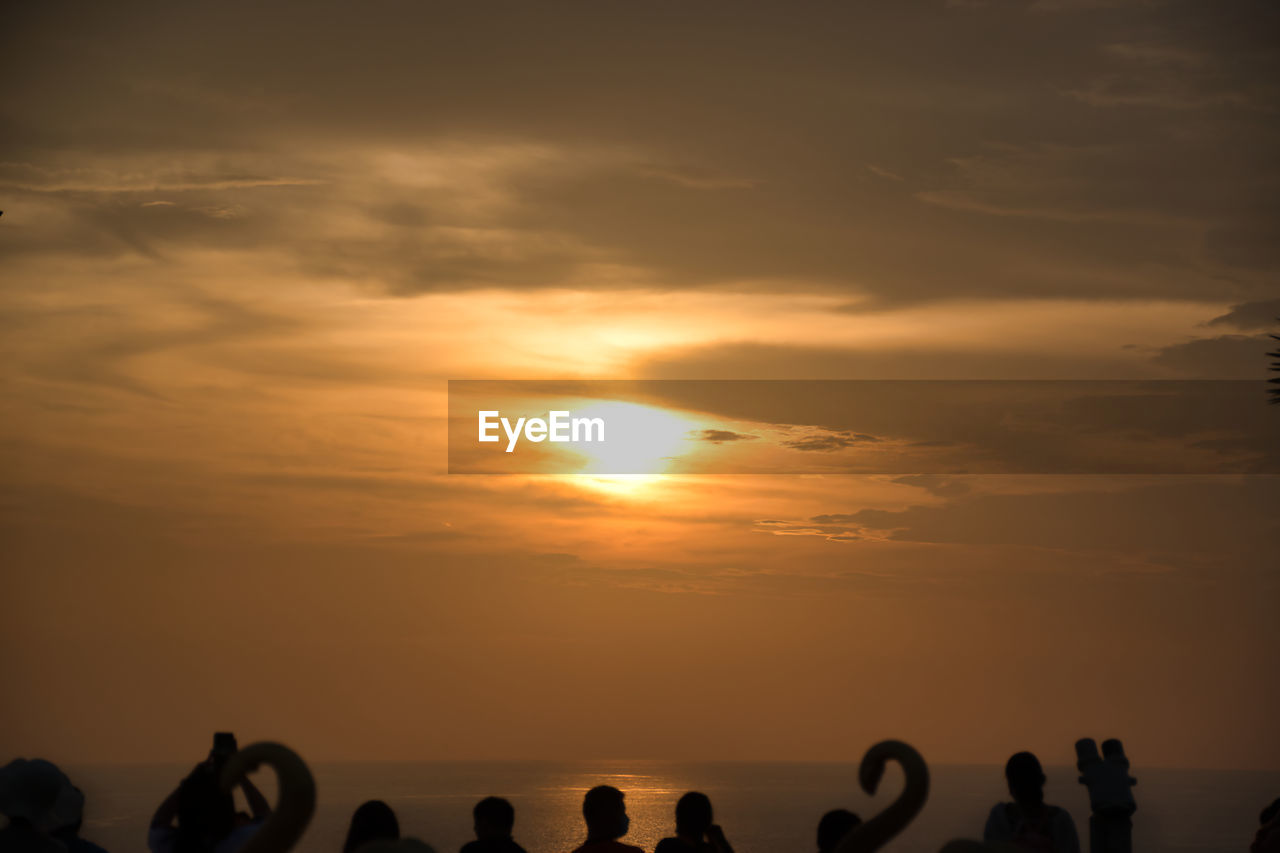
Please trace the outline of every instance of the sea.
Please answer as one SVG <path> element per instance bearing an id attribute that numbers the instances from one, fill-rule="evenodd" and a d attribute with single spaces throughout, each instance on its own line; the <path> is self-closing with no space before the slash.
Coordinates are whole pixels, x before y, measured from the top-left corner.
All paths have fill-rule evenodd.
<path id="1" fill-rule="evenodd" d="M 674 804 L 685 791 L 699 790 L 711 797 L 716 817 L 736 853 L 814 853 L 817 821 L 826 810 L 848 807 L 866 819 L 888 804 L 901 788 L 902 772 L 891 762 L 875 798 L 858 788 L 856 765 L 837 763 L 602 761 L 490 762 L 333 763 L 313 765 L 318 791 L 317 814 L 296 849 L 302 853 L 340 853 L 351 813 L 363 801 L 381 798 L 397 812 L 403 834 L 425 840 L 439 853 L 455 853 L 472 835 L 471 808 L 488 794 L 507 797 L 516 809 L 515 839 L 530 853 L 568 853 L 584 839 L 580 800 L 587 789 L 601 783 L 623 790 L 632 827 L 624 840 L 651 852 L 660 839 L 673 833 Z M 1134 768 L 1138 809 L 1134 817 L 1134 851 L 1247 852 L 1262 808 L 1280 795 L 1280 772 Z M 87 796 L 83 836 L 116 853 L 144 852 L 150 815 L 190 767 L 180 765 L 99 765 L 64 768 Z M 931 767 L 931 794 L 920 816 L 883 850 L 934 852 L 953 837 L 980 838 L 987 813 L 995 802 L 1008 798 L 1000 766 L 942 766 Z M 1070 810 L 1084 851 L 1088 850 L 1088 797 L 1073 767 L 1047 767 L 1046 801 Z M 275 797 L 272 773 L 267 769 L 254 777 L 268 798 Z"/>

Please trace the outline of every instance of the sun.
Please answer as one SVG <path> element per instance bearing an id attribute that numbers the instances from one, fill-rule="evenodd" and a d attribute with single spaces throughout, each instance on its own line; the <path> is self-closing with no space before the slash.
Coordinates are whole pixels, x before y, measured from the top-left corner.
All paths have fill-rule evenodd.
<path id="1" fill-rule="evenodd" d="M 616 401 L 604 401 L 590 404 L 574 411 L 575 416 L 602 418 L 607 425 L 604 441 L 574 444 L 574 452 L 582 458 L 583 466 L 575 473 L 617 477 L 661 474 L 671 469 L 674 458 L 689 450 L 688 438 L 695 424 L 692 420 L 676 412 L 642 404 Z"/>

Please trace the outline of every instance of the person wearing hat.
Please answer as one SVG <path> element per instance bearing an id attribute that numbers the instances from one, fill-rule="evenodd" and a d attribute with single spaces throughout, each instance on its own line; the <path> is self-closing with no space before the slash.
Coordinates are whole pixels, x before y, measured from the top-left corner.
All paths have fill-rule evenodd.
<path id="1" fill-rule="evenodd" d="M 83 815 L 84 795 L 56 765 L 42 759 L 24 759 L 18 758 L 0 769 L 0 811 L 8 820 L 8 825 L 0 831 L 0 853 L 107 853 L 100 847 L 78 836 Z"/>

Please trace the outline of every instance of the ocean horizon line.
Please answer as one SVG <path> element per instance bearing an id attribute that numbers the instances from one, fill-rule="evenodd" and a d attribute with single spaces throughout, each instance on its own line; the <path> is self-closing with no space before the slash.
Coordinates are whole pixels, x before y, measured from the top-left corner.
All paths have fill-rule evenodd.
<path id="1" fill-rule="evenodd" d="M 857 768 L 860 759 L 755 759 L 651 758 L 399 758 L 387 759 L 365 758 L 332 758 L 306 761 L 310 767 L 320 767 L 385 765 L 389 766 L 489 764 L 494 765 L 552 765 L 556 764 L 599 765 L 708 765 L 845 766 Z M 1186 772 L 1280 774 L 1280 767 L 1211 767 L 1184 765 L 1169 765 L 1152 763 L 1134 767 L 1132 772 L 1153 771 L 1182 771 Z M 163 760 L 126 761 L 68 761 L 66 765 L 83 768 L 127 768 L 186 767 L 190 761 Z M 929 768 L 970 769 L 1003 769 L 1004 762 L 929 762 Z M 1044 762 L 1044 768 L 1075 771 L 1075 764 Z"/>

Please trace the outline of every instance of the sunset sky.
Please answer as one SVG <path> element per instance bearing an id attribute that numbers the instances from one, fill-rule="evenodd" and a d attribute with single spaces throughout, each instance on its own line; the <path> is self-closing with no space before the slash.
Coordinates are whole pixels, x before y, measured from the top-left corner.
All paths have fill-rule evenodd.
<path id="1" fill-rule="evenodd" d="M 1273 3 L 1124 0 L 939 0 L 892 3 L 135 3 L 7 3 L 0 14 L 0 580 L 0 753 L 75 762 L 198 759 L 214 729 L 289 743 L 309 759 L 612 758 L 856 760 L 877 739 L 907 739 L 932 762 L 999 763 L 1021 748 L 1063 765 L 1077 737 L 1122 737 L 1136 765 L 1280 769 L 1280 571 L 1280 477 L 1268 475 L 714 475 L 618 478 L 447 475 L 448 379 L 1230 379 L 1262 381 L 1280 307 L 1280 12 Z M 1228 426 L 1204 430 L 1197 449 L 1212 454 L 1236 440 Z"/>

